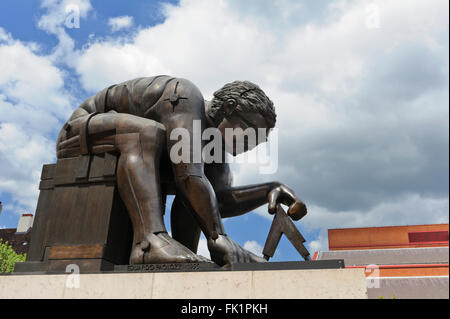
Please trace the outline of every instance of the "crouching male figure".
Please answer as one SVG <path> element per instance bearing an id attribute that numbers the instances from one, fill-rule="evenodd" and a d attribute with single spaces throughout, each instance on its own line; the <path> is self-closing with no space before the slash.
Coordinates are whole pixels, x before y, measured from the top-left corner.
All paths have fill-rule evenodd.
<path id="1" fill-rule="evenodd" d="M 117 181 L 119 193 L 128 211 L 133 227 L 133 245 L 130 257 L 130 264 L 202 262 L 207 260 L 196 254 L 201 230 L 206 237 L 212 261 L 224 267 L 237 262 L 261 262 L 265 260 L 242 248 L 226 234 L 221 219 L 244 214 L 269 202 L 269 211 L 273 213 L 277 203 L 283 203 L 290 206 L 288 212 L 295 220 L 306 214 L 306 207 L 289 188 L 277 182 L 237 187 L 232 187 L 232 177 L 226 161 L 207 163 L 201 161 L 175 162 L 170 163 L 176 190 L 176 196 L 171 209 L 172 238 L 168 234 L 163 221 L 164 208 L 160 182 L 160 158 L 168 159 L 171 148 L 178 142 L 170 139 L 171 131 L 181 127 L 192 135 L 195 122 L 200 124 L 202 132 L 208 128 L 217 128 L 224 137 L 226 128 L 265 129 L 267 133 L 274 127 L 276 116 L 272 102 L 257 85 L 246 81 L 229 83 L 215 93 L 212 101 L 205 101 L 199 89 L 192 83 L 185 79 L 162 75 L 158 76 L 138 78 L 108 87 L 85 101 L 75 110 L 60 132 L 57 141 L 57 158 L 64 158 L 85 154 L 118 153 Z M 191 146 L 190 160 L 195 155 Z M 232 148 L 233 155 L 237 154 L 236 148 Z M 202 147 L 208 142 L 201 140 Z"/>

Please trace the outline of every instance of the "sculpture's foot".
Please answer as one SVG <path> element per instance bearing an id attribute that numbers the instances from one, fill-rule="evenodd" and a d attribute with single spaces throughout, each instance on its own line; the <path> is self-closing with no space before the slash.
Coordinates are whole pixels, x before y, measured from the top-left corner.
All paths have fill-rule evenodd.
<path id="1" fill-rule="evenodd" d="M 267 260 L 252 253 L 238 245 L 238 244 L 229 237 L 225 235 L 218 235 L 218 238 L 214 239 L 210 238 L 208 240 L 208 247 L 211 255 L 211 259 L 217 264 L 226 268 L 230 267 L 234 263 L 268 262 Z"/>
<path id="2" fill-rule="evenodd" d="M 156 234 L 150 234 L 146 240 L 136 245 L 133 249 L 130 258 L 130 264 L 144 264 L 167 263 L 182 263 L 205 262 L 211 263 L 212 261 L 202 256 L 196 254 L 175 240 L 166 233 L 160 233 Z"/>

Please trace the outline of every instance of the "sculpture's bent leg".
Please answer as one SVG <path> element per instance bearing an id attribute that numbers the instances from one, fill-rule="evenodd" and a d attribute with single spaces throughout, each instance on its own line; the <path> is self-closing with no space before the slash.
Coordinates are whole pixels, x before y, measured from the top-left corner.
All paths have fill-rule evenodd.
<path id="1" fill-rule="evenodd" d="M 198 256 L 169 236 L 164 225 L 163 216 L 163 205 L 159 177 L 159 163 L 162 147 L 165 147 L 165 130 L 163 125 L 154 121 L 127 114 L 108 113 L 96 115 L 90 119 L 88 130 L 90 149 L 92 153 L 97 154 L 109 151 L 116 151 L 120 152 L 117 170 L 117 180 L 119 193 L 128 211 L 133 227 L 134 234 L 132 251 L 130 257 L 130 263 L 170 263 L 207 261 L 203 258 Z M 77 132 L 76 125 L 71 124 L 72 134 Z M 60 140 L 60 144 L 65 142 Z"/>
<path id="2" fill-rule="evenodd" d="M 199 239 L 201 234 L 201 230 L 195 217 L 183 203 L 180 197 L 176 196 L 173 202 L 171 209 L 171 226 L 172 234 L 173 238 L 188 248 L 192 251 L 196 253 L 198 248 Z"/>

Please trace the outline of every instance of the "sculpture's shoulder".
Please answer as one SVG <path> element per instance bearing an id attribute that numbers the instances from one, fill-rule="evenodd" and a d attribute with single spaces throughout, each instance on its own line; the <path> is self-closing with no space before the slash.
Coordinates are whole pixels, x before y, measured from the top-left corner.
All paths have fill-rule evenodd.
<path id="1" fill-rule="evenodd" d="M 200 90 L 194 83 L 187 79 L 183 78 L 176 78 L 174 79 L 176 91 L 175 93 L 177 94 L 181 97 L 192 98 L 190 99 L 198 98 L 202 100 L 203 100 L 203 96 Z"/>
<path id="2" fill-rule="evenodd" d="M 117 85 L 126 85 L 128 89 L 131 94 L 136 94 L 136 97 L 151 94 L 159 97 L 166 91 L 174 91 L 175 93 L 187 95 L 196 94 L 202 95 L 200 91 L 196 85 L 188 79 L 166 75 L 157 75 L 159 76 L 137 78 L 132 80 L 127 81 Z"/>
<path id="3" fill-rule="evenodd" d="M 147 84 L 145 91 L 142 96 L 148 102 L 148 100 L 155 101 L 156 99 L 160 100 L 162 98 L 163 100 L 168 98 L 177 96 L 181 99 L 193 99 L 198 98 L 204 100 L 201 92 L 197 86 L 194 83 L 187 79 L 179 77 L 172 77 L 164 75 L 151 78 L 143 78 L 136 83 L 140 84 L 133 86 L 136 88 L 141 86 Z"/>
<path id="4" fill-rule="evenodd" d="M 127 113 L 142 116 L 146 109 L 155 103 L 162 95 L 168 83 L 175 78 L 167 75 L 159 75 L 157 76 L 136 78 L 112 85 L 103 89 L 94 96 L 87 100 L 90 100 L 89 105 L 98 112 L 106 112 L 113 110 L 122 113 Z"/>
<path id="5" fill-rule="evenodd" d="M 146 78 L 142 78 L 129 81 L 127 85 L 133 102 L 138 105 L 146 112 L 159 102 L 173 99 L 174 97 L 190 99 L 199 98 L 203 100 L 203 97 L 200 91 L 195 84 L 188 80 L 187 79 L 165 75 L 155 76 L 157 77 Z"/>
<path id="6" fill-rule="evenodd" d="M 168 83 L 169 83 L 175 78 L 171 76 L 167 75 L 156 75 L 158 76 L 147 77 L 143 77 L 129 80 L 117 85 L 125 85 L 130 93 L 136 98 L 141 97 L 146 93 L 151 93 L 155 94 L 159 93 L 162 94 Z"/>
<path id="7" fill-rule="evenodd" d="M 155 118 L 160 119 L 170 115 L 176 115 L 182 113 L 198 114 L 195 116 L 202 117 L 204 112 L 204 100 L 200 91 L 196 85 L 189 80 L 178 77 L 170 77 L 162 76 L 153 80 L 147 88 L 142 96 L 142 100 L 137 102 L 142 106 L 144 116 L 150 118 Z M 181 101 L 186 101 L 187 103 L 181 103 Z"/>

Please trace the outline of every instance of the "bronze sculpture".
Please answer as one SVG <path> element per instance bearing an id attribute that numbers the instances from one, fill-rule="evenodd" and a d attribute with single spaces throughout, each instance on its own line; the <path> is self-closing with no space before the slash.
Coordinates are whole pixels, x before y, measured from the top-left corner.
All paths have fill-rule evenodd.
<path id="1" fill-rule="evenodd" d="M 292 190 L 278 182 L 236 187 L 231 186 L 232 178 L 228 164 L 224 161 L 211 163 L 193 162 L 168 163 L 170 150 L 176 142 L 168 138 L 174 129 L 183 128 L 192 134 L 194 120 L 200 121 L 202 131 L 210 127 L 216 128 L 224 135 L 225 128 L 259 128 L 268 131 L 275 126 L 276 116 L 272 102 L 257 85 L 246 81 L 229 83 L 214 93 L 213 101 L 205 101 L 198 88 L 187 79 L 162 76 L 139 78 L 108 87 L 82 103 L 74 112 L 62 129 L 57 140 L 57 159 L 89 154 L 118 153 L 117 182 L 120 195 L 126 207 L 133 226 L 133 245 L 130 258 L 130 264 L 202 262 L 207 260 L 196 253 L 201 230 L 206 237 L 212 261 L 221 266 L 239 262 L 262 262 L 266 260 L 242 248 L 226 235 L 221 219 L 244 214 L 269 202 L 269 212 L 275 213 L 277 204 L 282 203 L 289 206 L 288 214 L 296 221 L 306 214 L 306 207 Z M 171 211 L 172 238 L 167 233 L 163 220 L 164 206 L 159 178 L 162 169 L 173 177 L 176 187 L 176 195 Z M 196 156 L 190 147 L 190 158 Z"/>

